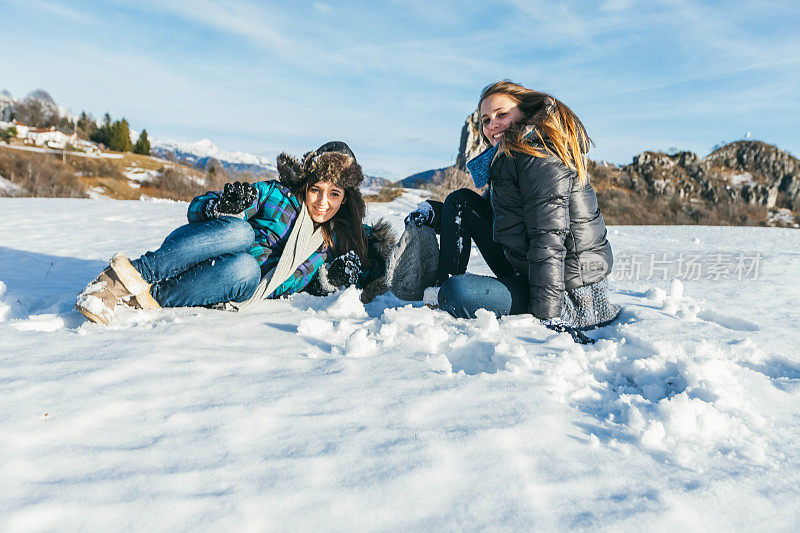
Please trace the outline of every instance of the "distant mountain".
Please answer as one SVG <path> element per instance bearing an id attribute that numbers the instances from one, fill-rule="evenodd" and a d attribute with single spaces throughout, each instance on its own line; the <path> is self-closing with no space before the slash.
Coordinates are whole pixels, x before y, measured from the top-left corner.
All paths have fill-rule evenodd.
<path id="1" fill-rule="evenodd" d="M 220 150 L 209 138 L 194 142 L 181 142 L 169 140 L 162 141 L 158 140 L 151 140 L 151 153 L 161 158 L 173 158 L 202 170 L 207 170 L 213 162 L 218 162 L 226 171 L 251 173 L 255 176 L 273 178 L 277 176 L 276 166 L 272 160 L 262 156 L 236 151 L 232 152 Z"/>
<path id="2" fill-rule="evenodd" d="M 437 172 L 444 171 L 446 168 L 440 168 L 438 169 L 433 169 L 417 173 L 409 176 L 403 179 L 398 182 L 404 187 L 411 188 L 422 188 L 422 186 L 430 182 L 433 177 Z"/>
<path id="3" fill-rule="evenodd" d="M 363 188 L 378 188 L 383 186 L 390 185 L 392 182 L 386 178 L 368 175 L 364 175 L 364 180 L 361 186 Z"/>

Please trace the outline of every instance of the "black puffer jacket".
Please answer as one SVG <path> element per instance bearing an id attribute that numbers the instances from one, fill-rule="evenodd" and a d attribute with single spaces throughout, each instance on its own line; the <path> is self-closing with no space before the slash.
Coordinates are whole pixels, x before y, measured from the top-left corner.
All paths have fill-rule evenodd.
<path id="1" fill-rule="evenodd" d="M 519 273 L 527 277 L 530 287 L 529 312 L 541 319 L 560 316 L 563 290 L 585 286 L 603 280 L 610 272 L 613 259 L 605 225 L 599 210 L 595 193 L 588 181 L 583 187 L 579 183 L 577 173 L 566 166 L 556 157 L 541 158 L 518 152 L 512 152 L 513 157 L 500 153 L 493 161 L 490 172 L 490 198 L 494 213 L 494 240 L 504 246 L 506 256 Z"/>

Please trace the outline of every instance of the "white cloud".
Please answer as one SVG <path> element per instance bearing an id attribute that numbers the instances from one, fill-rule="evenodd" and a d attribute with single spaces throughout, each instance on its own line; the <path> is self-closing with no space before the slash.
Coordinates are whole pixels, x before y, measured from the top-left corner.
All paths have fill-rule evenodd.
<path id="1" fill-rule="evenodd" d="M 320 12 L 325 13 L 330 13 L 332 10 L 331 6 L 327 4 L 320 2 L 315 2 L 314 5 L 314 9 Z"/>
<path id="2" fill-rule="evenodd" d="M 2 0 L 8 3 L 27 8 L 32 8 L 44 13 L 55 15 L 55 16 L 77 22 L 87 23 L 96 20 L 86 12 L 71 8 L 63 4 L 46 0 Z"/>

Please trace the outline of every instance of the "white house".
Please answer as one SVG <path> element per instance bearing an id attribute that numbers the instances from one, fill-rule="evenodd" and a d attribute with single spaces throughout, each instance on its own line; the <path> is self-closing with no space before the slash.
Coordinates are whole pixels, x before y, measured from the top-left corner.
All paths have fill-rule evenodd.
<path id="1" fill-rule="evenodd" d="M 15 135 L 19 138 L 25 138 L 30 128 L 27 126 L 15 120 L 11 122 L 0 121 L 0 130 L 6 130 L 12 128 L 12 127 L 16 129 L 17 135 Z"/>
<path id="2" fill-rule="evenodd" d="M 13 125 L 16 129 L 17 133 L 17 137 L 24 139 L 27 135 L 30 129 L 30 127 L 14 119 L 13 121 Z"/>
<path id="3" fill-rule="evenodd" d="M 45 146 L 58 149 L 64 149 L 68 144 L 73 145 L 77 140 L 76 134 L 68 135 L 56 130 L 56 128 L 51 126 L 50 128 L 30 128 L 25 138 L 25 142 L 31 142 L 38 146 Z"/>

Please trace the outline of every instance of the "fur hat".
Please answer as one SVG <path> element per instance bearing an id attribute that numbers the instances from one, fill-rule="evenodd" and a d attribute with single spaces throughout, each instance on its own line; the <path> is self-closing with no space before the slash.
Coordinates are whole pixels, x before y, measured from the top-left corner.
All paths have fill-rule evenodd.
<path id="1" fill-rule="evenodd" d="M 277 157 L 277 167 L 280 181 L 294 192 L 305 189 L 310 182 L 329 181 L 336 185 L 345 189 L 357 189 L 363 181 L 363 175 L 362 170 L 353 153 L 345 142 L 333 141 L 325 144 L 317 149 L 304 154 L 301 162 L 284 152 Z"/>
<path id="2" fill-rule="evenodd" d="M 362 216 L 366 208 L 359 186 L 363 181 L 362 169 L 347 144 L 341 141 L 332 141 L 322 145 L 318 149 L 305 153 L 301 162 L 284 152 L 277 157 L 278 180 L 288 187 L 296 197 L 303 198 L 308 186 L 319 181 L 328 181 L 346 190 L 346 197 Z"/>

